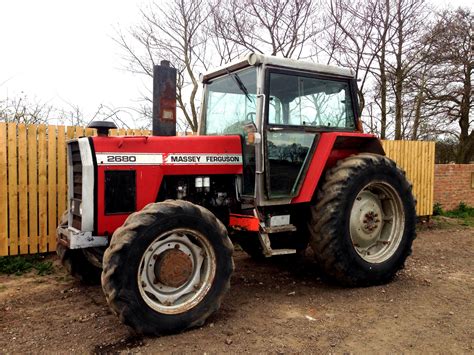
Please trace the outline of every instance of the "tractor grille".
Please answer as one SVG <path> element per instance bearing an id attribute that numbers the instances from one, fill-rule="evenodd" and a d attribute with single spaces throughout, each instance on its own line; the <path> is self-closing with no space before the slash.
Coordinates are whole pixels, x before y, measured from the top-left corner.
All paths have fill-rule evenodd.
<path id="1" fill-rule="evenodd" d="M 79 145 L 77 141 L 73 141 L 68 144 L 70 150 L 70 154 L 72 167 L 72 196 L 70 196 L 70 211 L 72 215 L 72 227 L 81 230 L 82 224 L 82 217 L 80 212 L 80 208 L 82 200 L 82 164 L 80 152 Z"/>

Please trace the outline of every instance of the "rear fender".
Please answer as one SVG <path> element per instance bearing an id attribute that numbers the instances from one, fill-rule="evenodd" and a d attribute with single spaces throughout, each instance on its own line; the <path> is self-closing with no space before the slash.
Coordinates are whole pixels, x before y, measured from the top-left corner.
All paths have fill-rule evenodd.
<path id="1" fill-rule="evenodd" d="M 366 152 L 375 154 L 386 155 L 379 139 L 373 135 L 353 132 L 330 132 L 321 134 L 304 179 L 299 194 L 292 199 L 291 203 L 303 203 L 312 201 L 318 185 L 325 171 L 333 166 L 340 160 L 352 155 Z"/>

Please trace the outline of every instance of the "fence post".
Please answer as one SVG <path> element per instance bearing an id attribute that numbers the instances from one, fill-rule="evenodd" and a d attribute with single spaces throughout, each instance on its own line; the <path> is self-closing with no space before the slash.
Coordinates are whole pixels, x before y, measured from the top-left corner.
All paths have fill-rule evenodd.
<path id="1" fill-rule="evenodd" d="M 18 209 L 19 219 L 19 250 L 20 254 L 26 254 L 29 252 L 28 229 L 28 201 L 27 176 L 28 172 L 27 151 L 27 137 L 26 126 L 23 124 L 18 124 L 18 175 L 19 203 Z"/>
<path id="2" fill-rule="evenodd" d="M 8 255 L 8 197 L 7 174 L 7 127 L 5 123 L 0 123 L 0 256 Z"/>
<path id="3" fill-rule="evenodd" d="M 38 248 L 38 131 L 36 125 L 29 125 L 27 137 L 28 143 L 28 192 L 29 196 L 28 207 L 29 242 L 29 253 L 37 253 L 39 249 Z"/>

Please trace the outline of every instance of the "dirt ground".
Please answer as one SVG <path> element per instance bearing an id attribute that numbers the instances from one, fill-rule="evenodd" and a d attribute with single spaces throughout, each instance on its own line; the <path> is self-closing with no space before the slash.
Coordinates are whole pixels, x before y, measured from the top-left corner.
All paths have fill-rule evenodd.
<path id="1" fill-rule="evenodd" d="M 288 260 L 253 261 L 242 252 L 235 252 L 236 270 L 232 280 L 232 287 L 219 312 L 210 318 L 203 327 L 172 336 L 139 339 L 131 337 L 128 331 L 108 309 L 100 287 L 84 287 L 72 279 L 57 264 L 53 275 L 39 276 L 33 273 L 21 276 L 0 276 L 0 353 L 39 352 L 181 352 L 219 353 L 226 352 L 260 352 L 292 353 L 299 352 L 328 353 L 434 353 L 463 353 L 474 352 L 474 229 L 455 225 L 448 228 L 422 231 L 415 242 L 413 255 L 393 282 L 385 286 L 355 289 L 344 289 L 322 283 L 318 275 L 317 266 L 309 259 L 296 265 Z"/>

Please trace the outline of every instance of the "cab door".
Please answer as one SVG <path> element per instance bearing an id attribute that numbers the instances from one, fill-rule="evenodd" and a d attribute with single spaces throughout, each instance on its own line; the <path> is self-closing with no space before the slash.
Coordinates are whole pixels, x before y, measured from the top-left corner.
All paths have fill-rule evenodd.
<path id="1" fill-rule="evenodd" d="M 354 120 L 352 108 L 350 84 L 347 79 L 338 79 L 322 77 L 311 73 L 297 72 L 279 69 L 268 69 L 266 75 L 266 86 L 267 100 L 266 104 L 265 147 L 265 181 L 266 195 L 269 200 L 291 198 L 298 195 L 302 183 L 317 144 L 320 133 L 325 130 L 354 130 Z"/>
<path id="2" fill-rule="evenodd" d="M 279 130 L 279 127 L 269 127 L 266 134 L 266 157 L 267 171 L 266 178 L 267 194 L 270 199 L 296 196 L 298 194 L 301 180 L 307 165 L 307 161 L 317 136 L 317 133 L 294 130 Z"/>

